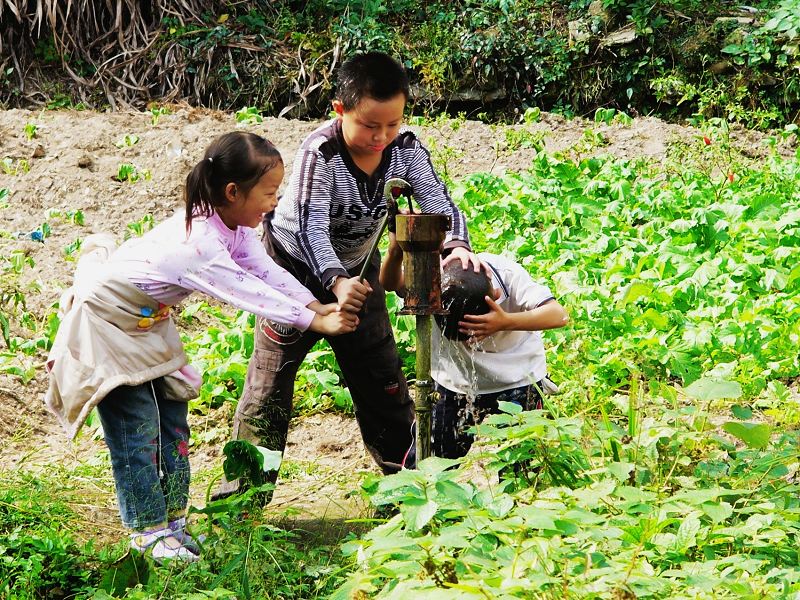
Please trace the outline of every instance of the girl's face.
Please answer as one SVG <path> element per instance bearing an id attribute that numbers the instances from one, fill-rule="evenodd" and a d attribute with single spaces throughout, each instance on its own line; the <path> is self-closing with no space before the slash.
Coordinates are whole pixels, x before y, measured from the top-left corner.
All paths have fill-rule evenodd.
<path id="1" fill-rule="evenodd" d="M 277 193 L 284 176 L 284 167 L 282 163 L 278 163 L 262 175 L 254 187 L 246 195 L 233 183 L 228 184 L 225 191 L 228 204 L 223 209 L 218 211 L 222 220 L 233 231 L 238 226 L 242 226 L 254 228 L 261 224 L 264 215 L 273 211 L 277 205 L 278 201 Z"/>

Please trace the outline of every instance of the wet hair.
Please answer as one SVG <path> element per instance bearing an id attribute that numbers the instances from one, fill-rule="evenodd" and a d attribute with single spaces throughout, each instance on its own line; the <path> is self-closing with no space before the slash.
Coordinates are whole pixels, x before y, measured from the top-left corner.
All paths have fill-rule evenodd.
<path id="1" fill-rule="evenodd" d="M 490 309 L 485 300 L 485 296 L 491 296 L 492 289 L 490 280 L 485 271 L 475 272 L 472 268 L 463 269 L 460 261 L 456 260 L 445 265 L 442 277 L 442 307 L 450 312 L 446 315 L 435 315 L 435 321 L 446 338 L 453 340 L 464 341 L 469 337 L 459 332 L 459 321 L 463 320 L 464 314 L 478 315 L 488 313 Z"/>
<path id="2" fill-rule="evenodd" d="M 366 97 L 379 101 L 391 100 L 400 92 L 408 99 L 410 95 L 410 91 L 408 77 L 404 68 L 400 63 L 388 55 L 380 52 L 370 52 L 356 55 L 344 62 L 338 72 L 336 88 L 336 99 L 341 101 L 346 111 L 352 110 Z"/>
<path id="3" fill-rule="evenodd" d="M 257 183 L 264 174 L 282 162 L 281 155 L 275 146 L 263 137 L 250 132 L 234 131 L 218 137 L 206 149 L 203 159 L 195 165 L 187 176 L 184 192 L 186 230 L 190 232 L 193 218 L 200 216 L 209 216 L 214 213 L 216 208 L 226 205 L 225 188 L 230 183 L 234 183 L 242 193 L 247 194 Z"/>

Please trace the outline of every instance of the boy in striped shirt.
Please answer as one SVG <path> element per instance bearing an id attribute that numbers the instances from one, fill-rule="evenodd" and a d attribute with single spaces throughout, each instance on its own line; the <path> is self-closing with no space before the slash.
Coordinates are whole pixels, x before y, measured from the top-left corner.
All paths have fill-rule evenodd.
<path id="1" fill-rule="evenodd" d="M 374 52 L 355 56 L 344 63 L 339 71 L 333 108 L 337 116 L 306 137 L 297 154 L 287 191 L 265 223 L 264 243 L 269 254 L 306 286 L 322 302 L 337 302 L 341 309 L 359 314 L 357 331 L 336 338 L 304 332 L 263 319 L 258 320 L 255 350 L 249 366 L 246 385 L 234 419 L 233 436 L 274 450 L 284 450 L 292 405 L 294 381 L 299 366 L 311 347 L 323 336 L 332 347 L 351 394 L 363 441 L 379 467 L 387 474 L 415 466 L 414 413 L 386 309 L 384 291 L 378 280 L 380 257 L 375 255 L 362 282 L 358 275 L 387 208 L 383 193 L 384 183 L 395 176 L 408 181 L 423 212 L 449 214 L 452 224 L 442 249 L 446 261 L 459 260 L 464 267 L 480 271 L 480 262 L 471 251 L 465 220 L 452 201 L 445 186 L 434 171 L 429 153 L 412 131 L 402 126 L 405 105 L 410 93 L 407 76 L 401 64 L 385 54 Z M 235 482 L 226 489 L 235 489 Z"/>

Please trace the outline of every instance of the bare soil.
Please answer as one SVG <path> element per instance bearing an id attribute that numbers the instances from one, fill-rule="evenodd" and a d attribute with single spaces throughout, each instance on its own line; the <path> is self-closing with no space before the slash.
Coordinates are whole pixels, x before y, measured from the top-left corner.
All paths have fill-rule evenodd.
<path id="1" fill-rule="evenodd" d="M 52 234 L 42 243 L 1 236 L 0 250 L 4 255 L 21 248 L 36 262 L 26 281 L 38 283 L 39 292 L 27 294 L 27 309 L 44 316 L 69 284 L 75 264 L 65 259 L 63 247 L 91 233 L 110 232 L 121 241 L 128 225 L 152 214 L 156 223 L 181 208 L 183 179 L 214 136 L 242 126 L 266 136 L 280 148 L 289 173 L 297 146 L 319 123 L 266 118 L 259 124 L 239 125 L 232 114 L 177 105 L 154 124 L 150 112 L 0 111 L 0 160 L 11 159 L 10 168 L 0 170 L 0 187 L 9 189 L 8 207 L 0 211 L 0 231 L 25 233 L 36 229 L 46 220 L 46 210 L 84 211 L 84 227 L 51 218 Z M 313 517 L 359 514 L 365 507 L 356 499 L 344 497 L 358 483 L 355 474 L 375 469 L 362 446 L 354 419 L 330 413 L 294 420 L 285 459 L 297 464 L 290 477 L 281 482 L 272 505 L 275 510 L 305 513 Z M 68 470 L 83 463 L 106 461 L 104 445 L 88 431 L 71 444 L 41 403 L 46 381 L 40 364 L 35 379 L 24 386 L 14 377 L 0 376 L 0 463 L 6 469 L 40 470 L 56 465 Z M 536 151 L 508 141 L 504 129 L 472 121 L 455 121 L 418 129 L 435 156 L 447 156 L 447 175 L 456 178 L 475 172 L 501 172 L 527 169 Z M 515 128 L 543 134 L 548 151 L 566 151 L 580 143 L 588 127 L 604 134 L 609 143 L 593 151 L 620 157 L 646 157 L 661 161 L 673 141 L 698 139 L 699 131 L 649 118 L 635 119 L 630 126 L 610 126 L 545 114 L 540 122 Z M 192 428 L 212 433 L 193 449 L 192 464 L 195 476 L 192 501 L 201 504 L 221 463 L 221 450 L 230 430 L 230 409 L 224 408 L 209 415 L 192 415 Z M 108 491 L 95 494 L 83 508 L 87 522 L 116 522 L 110 473 L 104 480 L 84 483 Z M 130 163 L 150 173 L 150 178 L 133 183 L 114 180 L 121 163 Z M 740 145 L 750 151 L 759 147 L 759 135 L 739 130 L 736 135 Z M 37 125 L 36 136 L 29 140 L 23 130 L 28 122 Z M 130 147 L 121 143 L 126 134 L 138 136 L 139 141 Z M 12 172 L 25 161 L 30 171 Z"/>

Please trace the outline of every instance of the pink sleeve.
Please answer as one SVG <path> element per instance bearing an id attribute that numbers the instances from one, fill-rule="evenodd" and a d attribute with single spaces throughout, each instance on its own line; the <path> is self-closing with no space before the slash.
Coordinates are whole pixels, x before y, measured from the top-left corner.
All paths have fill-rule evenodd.
<path id="1" fill-rule="evenodd" d="M 254 230 L 245 229 L 240 243 L 233 253 L 233 259 L 240 266 L 272 287 L 278 287 L 286 295 L 296 300 L 305 306 L 316 300 L 315 296 L 306 288 L 290 273 L 285 269 L 276 264 L 274 260 L 268 255 L 262 243 L 258 238 Z"/>
<path id="2" fill-rule="evenodd" d="M 243 310 L 304 331 L 310 326 L 315 314 L 301 302 L 287 295 L 284 290 L 290 287 L 293 283 L 272 278 L 269 284 L 237 264 L 221 246 L 219 251 L 199 269 L 195 270 L 190 269 L 185 272 L 182 279 L 183 286 L 196 291 L 200 291 Z M 294 285 L 300 285 L 294 280 Z"/>

